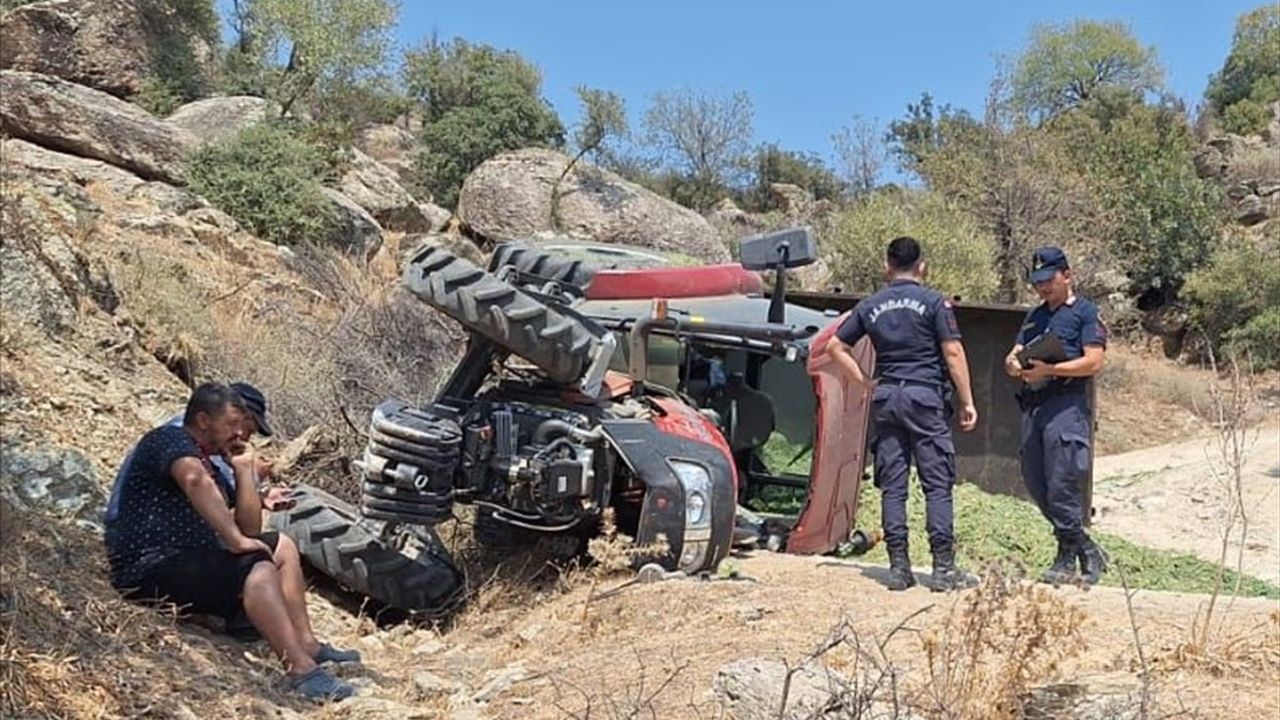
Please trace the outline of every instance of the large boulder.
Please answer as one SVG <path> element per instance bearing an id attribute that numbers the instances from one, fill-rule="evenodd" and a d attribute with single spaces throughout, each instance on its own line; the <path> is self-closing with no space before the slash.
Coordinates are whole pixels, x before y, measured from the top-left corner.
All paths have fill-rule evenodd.
<path id="1" fill-rule="evenodd" d="M 127 194 L 146 181 L 134 174 L 102 161 L 54 151 L 25 141 L 11 139 L 0 139 L 0 157 L 7 171 L 22 170 L 34 175 L 65 185 L 79 185 L 102 184 L 118 194 Z"/>
<path id="2" fill-rule="evenodd" d="M 365 257 L 372 257 L 382 245 L 382 228 L 369 213 L 342 193 L 327 187 L 321 190 L 330 204 L 335 219 L 334 234 L 329 240 L 350 253 Z"/>
<path id="3" fill-rule="evenodd" d="M 181 160 L 193 141 L 187 133 L 169 125 L 136 106 L 97 90 L 38 73 L 6 70 L 0 72 L 0 128 L 7 134 L 54 150 L 100 160 L 130 171 L 145 179 L 182 184 Z"/>
<path id="4" fill-rule="evenodd" d="M 781 661 L 758 658 L 750 658 L 733 662 L 720 668 L 713 682 L 713 693 L 723 709 L 736 720 L 769 720 L 832 719 L 855 716 L 867 720 L 915 720 L 919 717 L 907 708 L 875 697 L 879 688 L 855 684 L 838 672 L 816 661 L 791 669 Z"/>
<path id="5" fill-rule="evenodd" d="M 707 262 L 727 262 L 731 256 L 709 223 L 700 215 L 615 174 L 581 162 L 565 177 L 559 188 L 559 228 L 552 227 L 552 188 L 570 160 L 565 155 L 551 150 L 527 149 L 501 154 L 485 162 L 467 177 L 461 192 L 457 217 L 470 231 L 491 240 L 524 239 L 541 231 L 558 231 L 584 236 L 603 243 L 617 243 L 679 253 Z"/>
<path id="6" fill-rule="evenodd" d="M 413 134 L 399 125 L 384 124 L 371 126 L 361 131 L 357 139 L 356 146 L 363 152 L 395 173 L 403 187 L 410 187 L 414 181 L 413 163 L 418 144 Z"/>
<path id="7" fill-rule="evenodd" d="M 359 150 L 353 148 L 348 168 L 340 180 L 337 189 L 365 210 L 385 228 L 389 230 L 416 233 L 433 231 L 432 222 L 424 213 L 417 200 L 399 184 L 397 174 Z"/>
<path id="8" fill-rule="evenodd" d="M 0 303 L 7 321 L 16 321 L 52 336 L 70 329 L 77 321 L 81 298 L 89 294 L 90 281 L 87 263 L 76 251 L 69 235 L 79 226 L 90 201 L 86 198 L 68 199 L 67 195 L 77 189 L 74 185 L 54 191 L 16 177 L 7 177 L 4 202 L 0 207 L 0 232 L 5 239 L 0 245 Z"/>
<path id="9" fill-rule="evenodd" d="M 78 519 L 96 527 L 105 506 L 103 490 L 90 460 L 81 451 L 71 448 L 31 448 L 7 441 L 0 449 L 0 473 L 5 479 L 0 491 L 10 503 L 31 510 L 41 510 L 72 519 Z"/>
<path id="10" fill-rule="evenodd" d="M 250 96 L 228 96 L 203 99 L 183 105 L 166 118 L 167 122 L 190 134 L 198 143 L 203 144 L 220 139 L 265 119 L 271 106 L 266 99 Z"/>
<path id="11" fill-rule="evenodd" d="M 14 8 L 0 19 L 0 68 L 37 72 L 61 78 L 121 97 L 131 96 L 139 92 L 162 58 L 162 52 L 171 52 L 174 43 L 184 43 L 196 62 L 206 66 L 213 58 L 213 51 L 204 39 L 187 29 L 168 4 L 130 0 L 47 0 Z"/>

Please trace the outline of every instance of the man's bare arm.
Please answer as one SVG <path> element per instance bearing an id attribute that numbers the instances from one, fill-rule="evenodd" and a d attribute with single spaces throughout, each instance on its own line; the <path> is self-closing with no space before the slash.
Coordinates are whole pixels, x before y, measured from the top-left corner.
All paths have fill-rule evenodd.
<path id="1" fill-rule="evenodd" d="M 1004 367 L 1006 374 L 1015 379 L 1021 379 L 1023 371 L 1021 364 L 1017 358 L 1017 354 L 1023 350 L 1024 346 L 1018 342 L 1011 350 L 1005 358 Z"/>
<path id="2" fill-rule="evenodd" d="M 827 344 L 826 352 L 831 360 L 837 364 L 856 384 L 866 387 L 871 384 L 869 380 L 858 364 L 852 353 L 852 348 L 836 337 L 832 337 Z"/>
<path id="3" fill-rule="evenodd" d="M 948 369 L 960 403 L 960 414 L 959 421 L 961 430 L 965 432 L 971 431 L 977 426 L 978 416 L 972 392 L 970 372 L 966 354 L 963 345 L 959 339 L 943 341 L 941 346 Z"/>
<path id="4" fill-rule="evenodd" d="M 212 528 L 230 552 L 238 554 L 260 550 L 270 553 L 270 549 L 261 541 L 247 536 L 239 528 L 233 518 L 215 481 L 199 460 L 193 457 L 184 457 L 174 462 L 170 469 L 171 475 L 197 512 Z"/>
<path id="5" fill-rule="evenodd" d="M 234 516 L 236 524 L 243 534 L 253 537 L 259 536 L 262 531 L 262 504 L 258 489 L 256 474 L 252 468 L 238 464 L 233 466 L 233 471 L 235 475 L 236 491 Z"/>

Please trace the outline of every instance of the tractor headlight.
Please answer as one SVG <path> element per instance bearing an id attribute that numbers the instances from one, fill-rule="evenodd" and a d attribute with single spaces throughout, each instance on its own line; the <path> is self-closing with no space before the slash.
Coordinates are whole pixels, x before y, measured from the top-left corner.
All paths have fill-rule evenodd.
<path id="1" fill-rule="evenodd" d="M 684 501 L 686 526 L 697 527 L 709 524 L 711 516 L 711 480 L 707 469 L 699 464 L 674 459 L 670 463 L 684 490 Z"/>

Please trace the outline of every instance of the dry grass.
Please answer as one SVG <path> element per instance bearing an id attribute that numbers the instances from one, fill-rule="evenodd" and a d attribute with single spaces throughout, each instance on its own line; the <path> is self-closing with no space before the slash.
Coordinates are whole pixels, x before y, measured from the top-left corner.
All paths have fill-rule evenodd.
<path id="1" fill-rule="evenodd" d="M 1280 153 L 1275 152 L 1274 148 L 1264 147 L 1251 148 L 1247 154 L 1232 157 L 1227 173 L 1227 180 L 1231 183 L 1245 183 L 1261 181 L 1275 181 L 1280 178 Z"/>
<path id="2" fill-rule="evenodd" d="M 179 717 L 181 709 L 213 711 L 210 717 L 254 716 L 256 712 L 232 713 L 223 703 L 227 696 L 266 697 L 290 707 L 293 703 L 272 688 L 280 676 L 273 663 L 251 663 L 231 641 L 216 641 L 193 627 L 180 628 L 173 613 L 159 612 L 122 601 L 108 584 L 100 537 L 85 529 L 52 521 L 2 503 L 0 507 L 0 581 L 4 589 L 0 599 L 0 716 L 22 718 Z"/>
<path id="3" fill-rule="evenodd" d="M 940 627 L 922 634 L 921 641 L 927 661 L 927 682 L 918 689 L 919 703 L 937 718 L 960 720 L 1002 720 L 1022 717 L 1024 698 L 1032 688 L 1049 680 L 1061 662 L 1078 654 L 1085 646 L 1080 630 L 1085 615 L 1046 588 L 1025 582 L 1021 574 L 991 565 L 977 589 L 958 598 Z"/>

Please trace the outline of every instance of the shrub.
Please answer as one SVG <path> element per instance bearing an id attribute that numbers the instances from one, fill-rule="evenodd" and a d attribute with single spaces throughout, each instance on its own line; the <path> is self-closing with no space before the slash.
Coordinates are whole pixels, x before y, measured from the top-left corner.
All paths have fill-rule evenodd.
<path id="1" fill-rule="evenodd" d="M 837 214 L 830 222 L 824 245 L 835 282 L 851 292 L 866 293 L 873 291 L 882 284 L 885 247 L 890 240 L 899 235 L 911 235 L 922 242 L 929 270 L 928 283 L 949 296 L 958 296 L 971 301 L 990 300 L 997 291 L 997 277 L 994 271 L 995 249 L 993 242 L 971 218 L 938 195 L 930 193 L 907 192 L 903 193 L 880 193 Z"/>
<path id="2" fill-rule="evenodd" d="M 335 220 L 332 208 L 321 192 L 320 178 L 327 168 L 324 150 L 299 138 L 285 126 L 271 124 L 256 124 L 197 150 L 188 158 L 186 172 L 192 189 L 251 229 L 263 239 L 280 244 L 293 244 L 309 239 L 329 237 Z"/>
<path id="3" fill-rule="evenodd" d="M 1208 337 L 1209 342 L 1231 354 L 1248 356 L 1257 368 L 1280 367 L 1280 267 L 1275 262 L 1276 251 L 1280 246 L 1280 237 L 1273 236 L 1259 241 L 1236 237 L 1224 242 L 1206 266 L 1192 274 L 1186 285 L 1186 295 L 1191 305 L 1191 319 Z"/>

